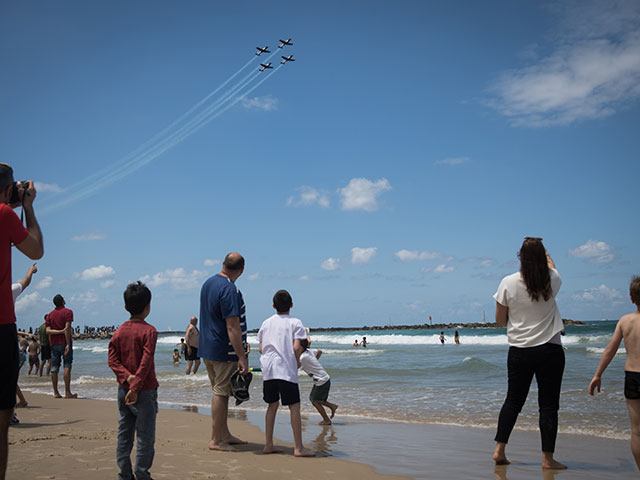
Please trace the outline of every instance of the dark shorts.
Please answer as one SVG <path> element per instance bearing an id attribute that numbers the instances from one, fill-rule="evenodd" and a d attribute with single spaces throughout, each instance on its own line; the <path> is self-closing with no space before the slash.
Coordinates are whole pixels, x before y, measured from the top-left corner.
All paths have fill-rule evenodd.
<path id="1" fill-rule="evenodd" d="M 330 389 L 330 379 L 327 382 L 319 386 L 314 384 L 310 393 L 309 400 L 313 402 L 315 401 L 320 402 L 326 402 L 328 398 Z"/>
<path id="2" fill-rule="evenodd" d="M 198 355 L 198 348 L 196 347 L 191 347 L 191 352 L 190 356 L 188 353 L 188 349 L 185 349 L 185 360 L 190 361 L 199 360 L 200 358 Z"/>
<path id="3" fill-rule="evenodd" d="M 42 346 L 41 347 L 41 360 L 44 361 L 51 359 L 51 347 L 48 345 L 44 345 Z"/>
<path id="4" fill-rule="evenodd" d="M 636 399 L 640 399 L 640 373 L 638 372 L 625 371 L 625 376 L 624 395 L 626 399 L 630 399 L 634 400 Z"/>
<path id="5" fill-rule="evenodd" d="M 39 357 L 36 353 L 35 355 L 29 355 L 29 363 L 30 367 L 34 365 L 39 365 Z"/>
<path id="6" fill-rule="evenodd" d="M 300 403 L 300 398 L 298 384 L 283 380 L 275 379 L 273 380 L 267 380 L 263 382 L 263 400 L 267 403 L 273 403 L 281 400 L 282 405 L 285 406 L 291 405 L 296 403 Z"/>
<path id="7" fill-rule="evenodd" d="M 16 327 L 15 323 L 4 325 L 0 325 L 0 410 L 4 410 L 14 408 L 16 401 L 16 388 L 18 381 L 18 340 Z"/>
<path id="8" fill-rule="evenodd" d="M 71 368 L 73 360 L 73 348 L 71 345 L 68 355 L 64 355 L 64 351 L 66 346 L 64 343 L 59 345 L 55 345 L 51 347 L 52 358 L 51 361 L 51 373 L 57 373 L 59 370 L 63 359 L 64 362 L 64 368 Z"/>

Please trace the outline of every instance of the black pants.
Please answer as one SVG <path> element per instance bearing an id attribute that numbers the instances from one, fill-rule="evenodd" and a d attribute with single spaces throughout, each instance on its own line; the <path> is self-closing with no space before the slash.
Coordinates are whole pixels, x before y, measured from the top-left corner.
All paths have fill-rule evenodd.
<path id="1" fill-rule="evenodd" d="M 16 325 L 15 323 L 0 325 L 0 410 L 10 409 L 14 407 L 16 403 L 16 388 L 18 380 L 18 341 Z"/>
<path id="2" fill-rule="evenodd" d="M 534 374 L 538 387 L 539 425 L 541 436 L 542 452 L 554 453 L 558 426 L 558 412 L 562 378 L 565 362 L 564 352 L 561 345 L 549 343 L 529 348 L 510 347 L 508 355 L 508 393 L 499 415 L 497 433 L 494 441 L 507 443 L 518 416 L 526 400 Z"/>

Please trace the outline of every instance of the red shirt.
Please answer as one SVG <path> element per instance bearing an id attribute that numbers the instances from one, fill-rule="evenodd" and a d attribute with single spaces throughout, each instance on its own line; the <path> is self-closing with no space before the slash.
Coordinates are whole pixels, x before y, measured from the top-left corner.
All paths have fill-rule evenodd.
<path id="1" fill-rule="evenodd" d="M 57 307 L 48 314 L 45 323 L 47 327 L 56 330 L 60 330 L 64 329 L 67 323 L 73 323 L 73 313 L 70 309 L 63 307 Z M 60 334 L 54 334 L 50 335 L 50 346 L 66 344 L 65 333 Z"/>
<path id="2" fill-rule="evenodd" d="M 159 385 L 156 379 L 154 357 L 157 339 L 157 332 L 155 328 L 143 320 L 127 320 L 120 326 L 114 334 L 109 343 L 108 364 L 115 374 L 119 384 L 134 391 L 157 389 Z M 136 375 L 135 379 L 130 385 L 126 379 L 131 375 Z"/>
<path id="3" fill-rule="evenodd" d="M 18 217 L 11 207 L 5 204 L 0 204 L 0 325 L 15 323 L 16 321 L 13 297 L 11 291 L 12 278 L 11 259 L 11 244 L 20 244 L 26 239 L 29 233 L 23 226 Z"/>

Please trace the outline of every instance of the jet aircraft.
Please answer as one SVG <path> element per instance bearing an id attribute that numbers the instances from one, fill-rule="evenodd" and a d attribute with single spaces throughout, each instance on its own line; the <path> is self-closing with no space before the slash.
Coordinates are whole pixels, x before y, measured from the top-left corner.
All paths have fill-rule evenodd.
<path id="1" fill-rule="evenodd" d="M 255 54 L 258 56 L 259 56 L 263 53 L 271 53 L 268 49 L 268 45 L 264 45 L 266 46 L 263 48 L 257 47 L 255 48 L 259 51 Z"/>
<path id="2" fill-rule="evenodd" d="M 259 70 L 261 72 L 266 70 L 267 69 L 271 69 L 275 68 L 271 66 L 271 62 L 266 63 L 268 64 L 264 64 L 260 63 L 261 67 Z"/>
<path id="3" fill-rule="evenodd" d="M 284 40 L 280 39 L 281 44 L 280 44 L 278 48 L 282 48 L 287 45 L 292 45 L 294 44 L 290 41 L 293 39 L 289 38 L 288 40 Z"/>
<path id="4" fill-rule="evenodd" d="M 295 59 L 293 59 L 293 54 L 287 57 L 283 56 L 280 57 L 283 59 L 280 64 L 284 64 L 289 61 L 295 61 Z"/>

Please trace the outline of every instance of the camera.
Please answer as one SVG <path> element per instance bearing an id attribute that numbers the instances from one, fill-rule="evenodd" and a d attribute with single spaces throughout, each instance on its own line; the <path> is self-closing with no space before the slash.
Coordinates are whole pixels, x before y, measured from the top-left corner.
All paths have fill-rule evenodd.
<path id="1" fill-rule="evenodd" d="M 25 195 L 29 195 L 28 190 L 30 183 L 29 181 L 24 181 L 20 182 L 14 182 L 13 184 L 11 197 L 9 201 L 9 205 L 21 205 Z"/>

